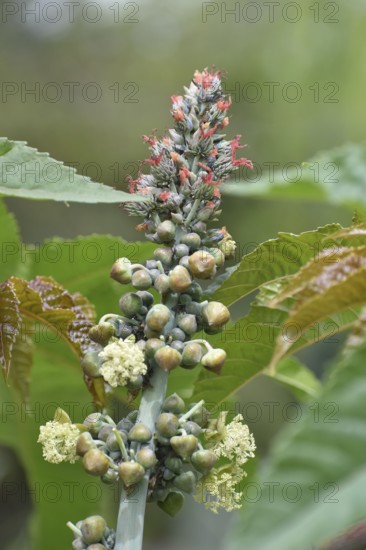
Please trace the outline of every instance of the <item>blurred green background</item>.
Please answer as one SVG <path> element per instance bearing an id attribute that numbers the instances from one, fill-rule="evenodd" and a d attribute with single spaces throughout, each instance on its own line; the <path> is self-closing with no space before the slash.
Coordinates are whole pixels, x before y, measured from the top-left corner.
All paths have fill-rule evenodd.
<path id="1" fill-rule="evenodd" d="M 32 2 L 2 2 L 0 42 L 1 78 L 1 134 L 15 140 L 25 140 L 32 146 L 70 164 L 94 179 L 121 189 L 126 188 L 125 176 L 136 173 L 139 161 L 148 155 L 142 136 L 156 128 L 159 135 L 171 125 L 170 95 L 181 93 L 192 77 L 194 70 L 214 65 L 227 75 L 225 87 L 234 96 L 228 135 L 242 134 L 244 143 L 250 144 L 245 154 L 265 170 L 269 163 L 300 163 L 318 151 L 349 142 L 365 140 L 364 121 L 362 116 L 366 87 L 364 30 L 366 21 L 366 3 L 361 0 L 351 0 L 346 3 L 305 0 L 301 2 L 212 2 L 153 0 L 130 2 L 81 2 L 70 19 L 70 7 L 43 0 L 38 6 Z M 96 232 L 122 236 L 130 241 L 140 237 L 134 229 L 137 220 L 129 217 L 115 205 L 89 206 L 7 199 L 6 203 L 19 221 L 23 240 L 33 244 L 53 235 L 68 238 Z M 222 220 L 244 251 L 281 231 L 300 232 L 333 221 L 348 224 L 352 215 L 349 211 L 321 204 L 225 198 Z M 231 519 L 228 515 L 212 516 L 190 501 L 180 516 L 172 521 L 158 510 L 149 509 L 146 533 L 146 549 L 184 548 L 219 549 Z M 278 385 L 258 377 L 239 397 L 243 400 L 292 402 L 294 397 Z M 283 419 L 280 414 L 272 424 L 266 416 L 252 424 L 262 457 Z M 0 525 L 7 523 L 8 542 L 18 533 L 24 519 L 17 501 L 10 507 L 3 501 Z M 319 373 L 338 346 L 324 344 L 307 353 L 306 362 Z M 27 548 L 26 537 L 21 543 L 13 541 L 13 548 Z M 26 513 L 30 503 L 23 503 L 21 509 Z M 26 8 L 36 9 L 34 15 L 25 12 Z"/>

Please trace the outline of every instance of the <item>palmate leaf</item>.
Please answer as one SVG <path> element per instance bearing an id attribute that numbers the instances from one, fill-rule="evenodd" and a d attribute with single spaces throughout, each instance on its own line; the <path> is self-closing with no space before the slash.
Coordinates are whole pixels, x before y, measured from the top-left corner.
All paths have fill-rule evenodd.
<path id="1" fill-rule="evenodd" d="M 42 153 L 30 147 L 24 142 L 13 141 L 6 138 L 0 138 L 0 194 L 33 199 L 46 199 L 58 201 L 90 203 L 116 203 L 146 200 L 142 197 L 117 190 L 102 184 L 93 182 L 89 177 L 78 175 L 74 168 L 66 166 L 61 162 L 54 160 L 46 153 Z"/>
<path id="2" fill-rule="evenodd" d="M 346 355 L 336 367 L 316 402 L 307 407 L 299 421 L 280 434 L 277 444 L 273 447 L 264 470 L 257 484 L 259 499 L 246 504 L 245 512 L 240 516 L 225 545 L 228 550 L 238 550 L 244 548 L 259 548 L 263 550 L 310 550 L 364 517 L 365 513 L 364 490 L 366 479 L 366 468 L 364 458 L 366 439 L 365 422 L 366 380 L 365 373 L 366 345 Z"/>
<path id="3" fill-rule="evenodd" d="M 350 144 L 320 153 L 302 165 L 278 171 L 272 179 L 267 176 L 255 182 L 226 183 L 223 187 L 224 193 L 240 197 L 252 196 L 257 197 L 319 201 L 343 205 L 358 209 L 366 207 L 366 143 Z"/>
<path id="4" fill-rule="evenodd" d="M 43 326 L 55 332 L 57 338 L 64 340 L 69 346 L 75 355 L 80 359 L 88 350 L 97 349 L 97 345 L 89 340 L 88 333 L 95 317 L 94 309 L 91 303 L 79 293 L 71 294 L 52 278 L 37 276 L 29 282 L 16 277 L 11 277 L 2 285 L 3 289 L 0 296 L 0 314 L 2 321 L 2 343 L 0 359 L 5 377 L 8 377 L 12 361 L 12 349 L 16 339 L 18 343 L 18 358 L 23 361 L 16 363 L 16 376 L 13 372 L 12 379 L 16 386 L 22 389 L 23 397 L 26 397 L 26 390 L 28 386 L 29 370 L 28 358 L 24 347 L 27 337 L 33 332 L 29 328 L 29 321 L 36 323 L 39 328 Z M 104 384 L 97 379 L 88 379 L 86 376 L 85 381 L 97 404 L 101 405 L 104 401 Z M 23 341 L 22 354 L 20 347 Z"/>

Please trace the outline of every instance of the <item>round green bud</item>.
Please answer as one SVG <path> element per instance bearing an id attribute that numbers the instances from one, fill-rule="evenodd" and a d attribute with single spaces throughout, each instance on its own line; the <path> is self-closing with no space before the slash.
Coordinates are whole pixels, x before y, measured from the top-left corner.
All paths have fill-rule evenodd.
<path id="1" fill-rule="evenodd" d="M 216 266 L 215 259 L 212 255 L 202 249 L 193 253 L 189 258 L 189 268 L 192 275 L 199 279 L 210 279 L 215 275 L 216 271 Z"/>
<path id="2" fill-rule="evenodd" d="M 165 294 L 170 288 L 170 280 L 168 275 L 164 274 L 159 274 L 159 276 L 155 279 L 154 284 L 154 288 L 161 294 Z"/>
<path id="3" fill-rule="evenodd" d="M 165 220 L 158 225 L 157 229 L 157 233 L 158 237 L 161 242 L 167 243 L 173 240 L 175 236 L 176 230 L 176 226 L 173 222 L 169 220 Z"/>
<path id="4" fill-rule="evenodd" d="M 90 449 L 83 457 L 83 465 L 86 472 L 92 475 L 97 476 L 101 476 L 105 474 L 109 468 L 110 464 L 109 460 L 105 454 L 101 450 L 97 449 Z"/>
<path id="5" fill-rule="evenodd" d="M 192 421 L 188 420 L 190 421 L 185 422 L 183 426 L 183 427 L 187 434 L 191 434 L 197 437 L 198 436 L 201 434 L 202 430 L 202 429 L 196 422 Z"/>
<path id="6" fill-rule="evenodd" d="M 88 432 L 84 432 L 82 433 L 81 433 L 77 441 L 76 446 L 76 454 L 79 456 L 83 456 L 91 449 L 95 448 L 97 446 L 96 445 L 90 433 Z"/>
<path id="7" fill-rule="evenodd" d="M 134 287 L 135 288 L 139 290 L 146 290 L 152 286 L 152 279 L 148 271 L 144 269 L 139 269 L 133 273 L 131 282 Z"/>
<path id="8" fill-rule="evenodd" d="M 84 373 L 88 376 L 92 378 L 100 378 L 101 376 L 100 372 L 101 362 L 100 358 L 98 356 L 98 352 L 88 352 L 82 357 L 81 361 L 81 365 Z"/>
<path id="9" fill-rule="evenodd" d="M 98 324 L 93 326 L 89 331 L 89 335 L 90 339 L 97 343 L 101 344 L 103 346 L 107 345 L 111 337 L 116 335 L 116 326 L 108 322 L 101 322 Z"/>
<path id="10" fill-rule="evenodd" d="M 197 219 L 200 221 L 206 222 L 207 221 L 211 218 L 214 213 L 215 212 L 213 208 L 209 206 L 204 206 L 197 214 Z"/>
<path id="11" fill-rule="evenodd" d="M 118 422 L 117 427 L 118 431 L 123 431 L 128 432 L 132 427 L 134 423 L 134 421 L 130 419 L 126 418 L 124 418 Z"/>
<path id="12" fill-rule="evenodd" d="M 156 421 L 156 429 L 163 437 L 170 438 L 175 435 L 180 427 L 179 419 L 174 414 L 167 412 L 162 412 L 158 417 Z"/>
<path id="13" fill-rule="evenodd" d="M 129 487 L 141 481 L 145 474 L 145 470 L 143 466 L 136 462 L 128 461 L 130 462 L 123 462 L 119 464 L 118 468 L 118 472 L 121 479 L 126 487 Z"/>
<path id="14" fill-rule="evenodd" d="M 97 515 L 86 518 L 82 521 L 81 530 L 83 539 L 87 544 L 91 544 L 99 542 L 102 538 L 104 533 L 107 526 L 105 521 L 103 517 Z"/>
<path id="15" fill-rule="evenodd" d="M 217 457 L 212 451 L 208 450 L 198 450 L 192 454 L 191 458 L 191 462 L 197 471 L 204 474 L 208 473 L 212 468 L 217 461 Z"/>
<path id="16" fill-rule="evenodd" d="M 179 265 L 183 267 L 188 270 L 189 270 L 189 256 L 183 256 L 179 261 Z"/>
<path id="17" fill-rule="evenodd" d="M 175 257 L 179 259 L 185 256 L 188 256 L 190 251 L 189 247 L 185 244 L 179 244 L 175 246 L 174 253 Z"/>
<path id="18" fill-rule="evenodd" d="M 157 458 L 153 450 L 147 447 L 141 447 L 137 452 L 135 457 L 137 462 L 142 465 L 145 469 L 149 469 L 155 466 L 157 462 Z"/>
<path id="19" fill-rule="evenodd" d="M 158 442 L 161 446 L 167 447 L 170 446 L 170 439 L 163 436 L 159 433 L 157 433 L 156 436 L 156 438 Z"/>
<path id="20" fill-rule="evenodd" d="M 201 315 L 202 311 L 202 304 L 198 302 L 194 301 L 191 301 L 186 307 L 186 313 L 195 315 L 197 317 Z"/>
<path id="21" fill-rule="evenodd" d="M 203 291 L 200 285 L 197 281 L 193 281 L 191 288 L 189 289 L 189 293 L 191 297 L 191 299 L 199 302 L 200 301 L 202 297 Z"/>
<path id="22" fill-rule="evenodd" d="M 138 314 L 143 304 L 141 298 L 136 293 L 128 292 L 121 297 L 119 301 L 119 306 L 121 310 L 126 317 L 131 318 Z"/>
<path id="23" fill-rule="evenodd" d="M 215 301 L 211 301 L 202 308 L 202 316 L 205 329 L 208 328 L 220 328 L 226 324 L 230 319 L 230 313 L 227 307 L 221 303 Z"/>
<path id="24" fill-rule="evenodd" d="M 163 265 L 168 267 L 171 265 L 173 257 L 173 252 L 171 248 L 165 247 L 159 247 L 154 250 L 153 256 L 154 255 L 155 260 L 160 261 Z"/>
<path id="25" fill-rule="evenodd" d="M 186 268 L 181 265 L 177 265 L 169 274 L 169 281 L 170 289 L 174 292 L 180 293 L 184 292 L 191 286 L 192 280 L 189 272 Z"/>
<path id="26" fill-rule="evenodd" d="M 149 307 L 154 303 L 154 297 L 151 293 L 146 291 L 147 290 L 141 290 L 136 293 L 142 300 L 144 305 L 144 306 Z"/>
<path id="27" fill-rule="evenodd" d="M 158 500 L 158 506 L 165 512 L 172 517 L 176 515 L 182 507 L 184 502 L 184 496 L 179 492 L 171 491 L 166 497 L 163 501 Z"/>
<path id="28" fill-rule="evenodd" d="M 103 417 L 101 413 L 91 413 L 91 414 L 87 416 L 83 422 L 83 423 L 87 428 L 90 433 L 95 436 L 97 436 L 101 428 L 105 423 L 103 419 Z"/>
<path id="29" fill-rule="evenodd" d="M 117 481 L 118 477 L 118 473 L 113 469 L 111 468 L 107 470 L 107 472 L 102 476 L 101 477 L 101 481 L 106 484 L 113 484 Z"/>
<path id="30" fill-rule="evenodd" d="M 196 233 L 188 233 L 182 237 L 180 242 L 188 246 L 190 250 L 198 250 L 201 244 L 201 240 L 200 236 Z"/>
<path id="31" fill-rule="evenodd" d="M 185 404 L 183 400 L 177 393 L 173 393 L 173 394 L 167 397 L 164 402 L 162 406 L 162 411 L 167 412 L 175 414 L 179 414 L 184 412 L 185 408 Z"/>
<path id="32" fill-rule="evenodd" d="M 146 317 L 146 324 L 149 329 L 156 332 L 162 332 L 165 326 L 171 318 L 171 313 L 168 307 L 162 304 L 155 304 L 149 311 Z"/>
<path id="33" fill-rule="evenodd" d="M 72 541 L 72 550 L 85 550 L 86 548 L 86 546 L 82 538 L 78 537 Z"/>
<path id="34" fill-rule="evenodd" d="M 132 272 L 132 264 L 128 258 L 120 258 L 115 261 L 113 265 L 110 273 L 110 277 L 116 281 L 122 284 L 128 284 L 131 282 Z"/>
<path id="35" fill-rule="evenodd" d="M 95 544 L 89 545 L 86 550 L 106 550 L 106 548 L 103 544 L 97 543 Z"/>
<path id="36" fill-rule="evenodd" d="M 176 474 L 180 474 L 182 472 L 183 464 L 182 460 L 180 458 L 171 456 L 166 459 L 164 463 L 167 468 Z"/>
<path id="37" fill-rule="evenodd" d="M 163 479 L 167 481 L 168 481 L 172 480 L 175 476 L 174 472 L 167 468 L 165 468 L 163 474 Z"/>
<path id="38" fill-rule="evenodd" d="M 107 438 L 106 443 L 107 448 L 111 451 L 120 451 L 120 448 L 118 440 L 114 432 L 112 431 Z"/>
<path id="39" fill-rule="evenodd" d="M 155 354 L 158 349 L 165 346 L 165 342 L 157 338 L 151 338 L 146 341 L 145 352 L 145 354 L 147 358 L 153 358 Z"/>
<path id="40" fill-rule="evenodd" d="M 197 332 L 197 325 L 196 316 L 192 314 L 183 314 L 183 315 L 179 317 L 177 324 L 180 329 L 190 336 Z"/>
<path id="41" fill-rule="evenodd" d="M 179 457 L 180 456 L 183 460 L 189 459 L 193 452 L 196 451 L 198 444 L 198 440 L 195 436 L 191 435 L 184 435 L 182 436 L 175 436 L 170 439 L 170 443 L 173 449 Z"/>
<path id="42" fill-rule="evenodd" d="M 146 443 L 151 440 L 152 436 L 152 434 L 149 428 L 142 423 L 136 423 L 131 429 L 128 434 L 128 439 L 131 441 L 135 441 L 141 443 Z"/>
<path id="43" fill-rule="evenodd" d="M 220 268 L 224 265 L 225 261 L 225 254 L 218 248 L 211 248 L 207 249 L 208 254 L 209 253 L 215 258 L 215 262 L 217 267 Z"/>
<path id="44" fill-rule="evenodd" d="M 174 328 L 169 334 L 172 340 L 173 341 L 177 340 L 183 342 L 184 342 L 186 338 L 186 334 L 182 330 L 178 328 Z"/>
<path id="45" fill-rule="evenodd" d="M 98 439 L 104 441 L 106 441 L 108 437 L 112 431 L 113 430 L 113 426 L 109 424 L 104 424 L 98 433 Z"/>
<path id="46" fill-rule="evenodd" d="M 187 493 L 192 493 L 194 490 L 197 483 L 196 477 L 194 473 L 191 471 L 187 471 L 175 477 L 173 483 L 175 487 Z"/>
<path id="47" fill-rule="evenodd" d="M 203 354 L 201 345 L 197 343 L 193 342 L 188 342 L 185 346 L 182 355 L 182 365 L 190 367 L 196 366 L 201 360 Z"/>
<path id="48" fill-rule="evenodd" d="M 165 346 L 157 350 L 155 354 L 154 358 L 156 362 L 160 368 L 166 371 L 170 371 L 179 366 L 181 362 L 181 354 L 175 349 L 169 346 Z"/>
<path id="49" fill-rule="evenodd" d="M 124 339 L 128 338 L 133 332 L 132 327 L 124 323 L 120 323 L 118 327 L 118 337 Z"/>
<path id="50" fill-rule="evenodd" d="M 189 293 L 184 293 L 179 296 L 179 304 L 180 304 L 186 307 L 192 302 L 192 298 Z M 196 283 L 194 282 L 193 281 L 192 286 Z"/>
<path id="51" fill-rule="evenodd" d="M 213 349 L 209 351 L 202 357 L 201 362 L 203 366 L 211 370 L 218 372 L 223 365 L 225 361 L 227 356 L 226 352 L 222 349 Z"/>
<path id="52" fill-rule="evenodd" d="M 207 231 L 207 224 L 202 221 L 197 221 L 192 227 L 193 230 L 198 233 L 204 236 L 206 235 Z"/>
<path id="53" fill-rule="evenodd" d="M 184 343 L 178 340 L 177 341 L 173 341 L 169 344 L 172 348 L 176 350 L 181 354 L 184 348 Z"/>

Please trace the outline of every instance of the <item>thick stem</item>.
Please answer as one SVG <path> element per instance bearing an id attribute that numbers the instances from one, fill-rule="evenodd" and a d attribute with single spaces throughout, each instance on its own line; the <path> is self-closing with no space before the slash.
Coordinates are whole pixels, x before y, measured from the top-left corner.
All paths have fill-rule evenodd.
<path id="1" fill-rule="evenodd" d="M 123 487 L 121 494 L 116 535 L 116 539 L 115 550 L 141 550 L 142 546 L 145 508 L 149 478 L 149 472 L 147 471 L 143 479 L 135 488 L 131 494 L 127 494 Z M 160 412 L 165 396 L 167 387 L 168 373 L 157 367 L 156 367 L 150 381 L 151 386 L 144 391 L 141 401 L 139 412 L 139 421 L 146 425 L 154 433 L 156 420 Z"/>

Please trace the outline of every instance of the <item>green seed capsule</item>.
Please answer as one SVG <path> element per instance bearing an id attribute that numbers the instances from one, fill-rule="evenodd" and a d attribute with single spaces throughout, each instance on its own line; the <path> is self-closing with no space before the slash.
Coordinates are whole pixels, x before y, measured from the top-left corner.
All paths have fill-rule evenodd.
<path id="1" fill-rule="evenodd" d="M 108 437 L 106 441 L 107 448 L 111 451 L 120 451 L 120 448 L 118 440 L 114 432 L 111 432 Z"/>
<path id="2" fill-rule="evenodd" d="M 165 220 L 158 225 L 157 229 L 157 233 L 158 237 L 161 242 L 167 243 L 173 240 L 175 236 L 176 230 L 176 226 L 173 222 L 169 220 Z"/>
<path id="3" fill-rule="evenodd" d="M 144 269 L 141 269 L 134 272 L 131 282 L 134 287 L 135 288 L 139 290 L 146 290 L 152 286 L 152 279 L 148 271 Z"/>
<path id="4" fill-rule="evenodd" d="M 181 362 L 181 354 L 175 349 L 169 346 L 165 346 L 157 350 L 155 354 L 154 358 L 156 362 L 159 367 L 166 371 L 170 371 L 179 366 Z"/>
<path id="5" fill-rule="evenodd" d="M 215 258 L 210 254 L 203 250 L 195 252 L 189 257 L 189 268 L 192 275 L 199 279 L 210 279 L 215 275 L 216 271 L 216 267 Z"/>
<path id="6" fill-rule="evenodd" d="M 119 306 L 121 310 L 126 317 L 131 318 L 138 314 L 143 304 L 142 299 L 135 293 L 129 292 L 124 294 L 119 301 Z"/>
<path id="7" fill-rule="evenodd" d="M 87 473 L 94 476 L 101 476 L 105 474 L 109 468 L 110 464 L 109 460 L 105 454 L 101 450 L 95 449 L 91 449 L 84 455 L 83 460 L 83 466 Z"/>
<path id="8" fill-rule="evenodd" d="M 102 476 L 101 477 L 101 481 L 106 484 L 113 484 L 117 481 L 118 477 L 118 473 L 113 469 L 111 468 Z"/>
<path id="9" fill-rule="evenodd" d="M 160 247 L 155 249 L 153 254 L 155 259 L 156 260 L 161 262 L 164 266 L 168 267 L 171 265 L 173 257 L 173 252 L 171 248 L 165 247 Z"/>
<path id="10" fill-rule="evenodd" d="M 179 259 L 185 256 L 188 256 L 190 251 L 188 246 L 185 244 L 179 244 L 175 246 L 174 253 L 175 257 Z"/>
<path id="11" fill-rule="evenodd" d="M 98 433 L 98 439 L 104 441 L 106 441 L 108 437 L 112 431 L 113 430 L 113 426 L 109 424 L 104 424 Z"/>
<path id="12" fill-rule="evenodd" d="M 135 457 L 137 462 L 142 465 L 145 469 L 149 469 L 155 466 L 157 462 L 157 458 L 153 450 L 147 447 L 142 447 L 137 452 Z"/>
<path id="13" fill-rule="evenodd" d="M 170 443 L 174 451 L 184 460 L 189 459 L 192 454 L 197 448 L 198 444 L 198 440 L 195 436 L 191 435 L 186 435 L 184 436 L 175 436 L 170 439 Z"/>
<path id="14" fill-rule="evenodd" d="M 225 361 L 227 356 L 226 352 L 222 349 L 213 349 L 208 352 L 202 357 L 201 362 L 203 366 L 207 368 L 216 372 L 219 372 Z"/>
<path id="15" fill-rule="evenodd" d="M 85 550 L 86 548 L 86 546 L 82 539 L 83 538 L 78 537 L 72 541 L 72 550 Z"/>
<path id="16" fill-rule="evenodd" d="M 108 322 L 102 322 L 92 327 L 89 331 L 89 335 L 90 339 L 102 345 L 103 347 L 107 345 L 111 337 L 116 335 L 116 327 L 112 324 Z"/>
<path id="17" fill-rule="evenodd" d="M 76 444 L 76 454 L 79 456 L 83 456 L 91 449 L 95 448 L 97 446 L 96 445 L 90 433 L 88 432 L 83 432 L 79 437 Z"/>
<path id="18" fill-rule="evenodd" d="M 92 413 L 86 417 L 83 423 L 87 428 L 90 433 L 95 436 L 97 436 L 101 428 L 105 423 L 103 419 L 103 417 L 101 413 Z"/>
<path id="19" fill-rule="evenodd" d="M 96 516 L 91 516 L 82 521 L 81 529 L 82 535 L 83 540 L 88 544 L 92 544 L 97 543 L 102 539 L 104 533 L 107 526 L 105 521 L 103 517 L 95 515 Z"/>
<path id="20" fill-rule="evenodd" d="M 183 427 L 187 434 L 191 434 L 197 437 L 202 433 L 202 429 L 196 422 L 192 421 L 188 421 L 184 423 Z"/>
<path id="21" fill-rule="evenodd" d="M 173 479 L 175 476 L 174 472 L 173 472 L 167 468 L 165 468 L 163 474 L 163 478 L 165 481 L 169 481 Z"/>
<path id="22" fill-rule="evenodd" d="M 182 330 L 178 328 L 174 328 L 170 333 L 170 338 L 171 336 L 172 341 L 178 340 L 179 341 L 184 342 L 186 338 L 186 334 Z"/>
<path id="23" fill-rule="evenodd" d="M 164 501 L 158 501 L 158 506 L 165 512 L 172 517 L 176 515 L 182 507 L 184 502 L 184 497 L 180 492 L 171 491 L 167 496 Z"/>
<path id="24" fill-rule="evenodd" d="M 181 265 L 177 265 L 169 274 L 169 281 L 170 289 L 174 292 L 180 293 L 184 292 L 191 286 L 192 280 L 189 272 L 186 268 Z"/>
<path id="25" fill-rule="evenodd" d="M 113 265 L 111 270 L 110 277 L 116 281 L 122 284 L 128 284 L 131 282 L 132 272 L 132 264 L 128 258 L 118 258 Z"/>
<path id="26" fill-rule="evenodd" d="M 149 311 L 146 317 L 146 324 L 149 329 L 156 332 L 162 332 L 165 326 L 171 318 L 171 313 L 168 307 L 162 304 L 155 304 Z"/>
<path id="27" fill-rule="evenodd" d="M 151 293 L 144 290 L 140 291 L 139 290 L 136 294 L 142 299 L 144 306 L 149 307 L 154 303 L 154 297 Z"/>
<path id="28" fill-rule="evenodd" d="M 151 440 L 152 436 L 152 434 L 149 428 L 142 423 L 136 423 L 131 429 L 128 434 L 128 439 L 131 441 L 135 441 L 141 443 L 146 443 Z"/>
<path id="29" fill-rule="evenodd" d="M 125 486 L 129 487 L 141 481 L 145 474 L 145 470 L 142 465 L 136 462 L 123 462 L 119 465 L 118 470 L 119 475 Z"/>
<path id="30" fill-rule="evenodd" d="M 194 490 L 197 483 L 196 477 L 192 471 L 187 471 L 175 477 L 173 483 L 175 487 L 187 493 L 192 493 Z"/>
<path id="31" fill-rule="evenodd" d="M 220 268 L 224 265 L 225 261 L 225 256 L 223 252 L 218 248 L 210 248 L 206 251 L 214 257 L 215 261 L 217 267 Z"/>
<path id="32" fill-rule="evenodd" d="M 191 251 L 199 249 L 199 248 L 201 244 L 201 240 L 200 236 L 196 233 L 188 233 L 182 237 L 180 242 L 188 246 Z"/>
<path id="33" fill-rule="evenodd" d="M 194 367 L 200 362 L 203 354 L 201 345 L 197 343 L 193 342 L 188 342 L 185 346 L 182 355 L 182 366 Z"/>
<path id="34" fill-rule="evenodd" d="M 175 414 L 179 414 L 184 412 L 185 408 L 185 404 L 182 398 L 176 393 L 174 393 L 166 398 L 163 404 L 162 409 L 164 412 L 167 412 Z"/>
<path id="35" fill-rule="evenodd" d="M 153 358 L 157 350 L 165 345 L 164 341 L 161 340 L 157 338 L 151 338 L 146 341 L 145 352 L 146 357 L 150 359 Z"/>
<path id="36" fill-rule="evenodd" d="M 206 327 L 220 328 L 226 324 L 230 319 L 230 313 L 227 307 L 220 302 L 212 301 L 205 305 L 202 309 L 202 314 L 204 326 L 206 331 Z"/>
<path id="37" fill-rule="evenodd" d="M 156 421 L 156 429 L 163 437 L 170 438 L 175 435 L 180 427 L 179 419 L 173 413 L 164 412 L 159 415 Z"/>
<path id="38" fill-rule="evenodd" d="M 177 324 L 180 329 L 190 336 L 197 332 L 197 323 L 195 315 L 191 314 L 183 314 L 183 315 L 179 317 Z"/>
<path id="39" fill-rule="evenodd" d="M 168 275 L 164 274 L 160 274 L 156 278 L 154 282 L 154 287 L 160 294 L 164 294 L 167 293 L 170 288 L 170 280 Z"/>
<path id="40" fill-rule="evenodd" d="M 193 453 L 191 457 L 191 461 L 194 467 L 201 473 L 205 474 L 209 472 L 217 461 L 217 457 L 212 451 L 208 450 L 200 450 Z"/>
<path id="41" fill-rule="evenodd" d="M 88 376 L 92 378 L 100 378 L 101 376 L 100 372 L 101 362 L 100 358 L 98 356 L 98 352 L 87 352 L 81 360 L 81 365 L 84 373 Z"/>
<path id="42" fill-rule="evenodd" d="M 103 544 L 97 543 L 95 544 L 89 545 L 87 548 L 87 550 L 107 550 L 105 546 Z"/>
<path id="43" fill-rule="evenodd" d="M 180 474 L 182 472 L 183 464 L 182 460 L 180 458 L 171 456 L 166 459 L 164 463 L 166 467 L 176 474 Z"/>

